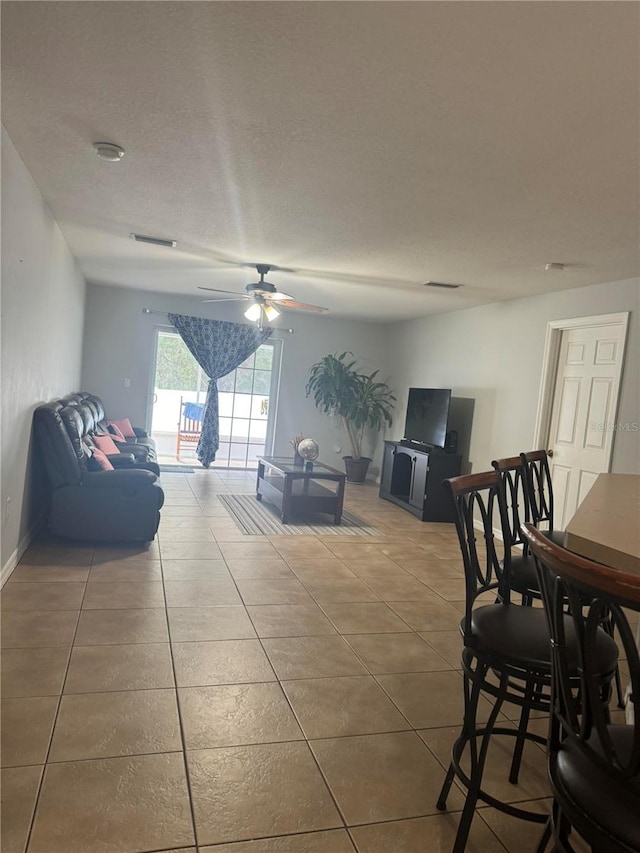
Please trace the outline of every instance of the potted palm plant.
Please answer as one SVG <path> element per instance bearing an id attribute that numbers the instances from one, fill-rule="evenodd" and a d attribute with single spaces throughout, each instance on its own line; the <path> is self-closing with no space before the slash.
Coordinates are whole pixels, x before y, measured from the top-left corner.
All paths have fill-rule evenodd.
<path id="1" fill-rule="evenodd" d="M 391 426 L 393 407 L 396 399 L 387 384 L 377 380 L 379 370 L 369 374 L 357 371 L 357 361 L 350 352 L 325 356 L 310 368 L 306 394 L 313 397 L 316 407 L 326 414 L 340 417 L 349 437 L 352 453 L 344 458 L 348 482 L 364 483 L 371 458 L 362 456 L 362 445 L 366 429 L 380 430 L 386 424 Z"/>

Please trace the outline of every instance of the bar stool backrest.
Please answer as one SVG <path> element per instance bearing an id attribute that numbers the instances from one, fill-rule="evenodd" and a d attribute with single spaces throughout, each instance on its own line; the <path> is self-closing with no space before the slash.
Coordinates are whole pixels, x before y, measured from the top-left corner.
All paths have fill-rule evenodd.
<path id="1" fill-rule="evenodd" d="M 461 476 L 444 481 L 451 494 L 455 508 L 455 522 L 464 565 L 466 589 L 466 600 L 464 630 L 466 642 L 471 642 L 471 614 L 475 600 L 485 592 L 496 591 L 504 603 L 509 603 L 510 548 L 508 544 L 509 525 L 501 476 L 496 471 Z M 496 539 L 496 531 L 503 539 Z"/>
<path id="2" fill-rule="evenodd" d="M 492 465 L 495 471 L 499 472 L 502 478 L 509 526 L 509 542 L 511 546 L 523 545 L 525 555 L 529 549 L 521 535 L 521 525 L 531 520 L 531 513 L 527 481 L 526 466 L 521 456 L 516 456 L 493 460 Z"/>
<path id="3" fill-rule="evenodd" d="M 527 523 L 523 531 L 536 562 L 552 641 L 552 668 L 553 680 L 552 721 L 549 751 L 551 756 L 569 739 L 585 758 L 617 777 L 632 778 L 640 774 L 640 663 L 637 645 L 624 608 L 640 611 L 640 577 L 632 578 L 625 583 L 624 574 L 579 556 L 553 543 L 532 525 Z M 606 615 L 613 621 L 618 642 L 626 652 L 631 678 L 631 697 L 634 713 L 632 738 L 626 738 L 624 750 L 615 731 L 621 727 L 611 727 L 608 710 L 602 701 L 602 674 L 597 675 L 594 667 L 596 634 Z M 570 678 L 567 656 L 566 629 L 567 601 L 578 643 L 580 679 Z"/>
<path id="4" fill-rule="evenodd" d="M 554 510 L 553 489 L 548 460 L 548 455 L 545 449 L 520 453 L 525 470 L 527 488 L 531 515 L 531 519 L 536 527 L 540 527 L 541 523 L 546 523 L 548 531 L 553 531 Z"/>

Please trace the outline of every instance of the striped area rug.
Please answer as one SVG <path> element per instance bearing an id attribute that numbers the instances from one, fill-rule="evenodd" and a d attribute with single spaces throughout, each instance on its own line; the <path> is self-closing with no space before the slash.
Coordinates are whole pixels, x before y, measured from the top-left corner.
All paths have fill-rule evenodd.
<path id="1" fill-rule="evenodd" d="M 368 525 L 362 520 L 348 511 L 343 509 L 341 525 L 334 525 L 332 516 L 315 512 L 312 517 L 295 519 L 293 523 L 282 524 L 275 506 L 265 501 L 259 502 L 254 495 L 245 494 L 229 495 L 222 495 L 218 498 L 228 511 L 241 531 L 248 535 L 293 535 L 382 536 L 381 531 Z"/>

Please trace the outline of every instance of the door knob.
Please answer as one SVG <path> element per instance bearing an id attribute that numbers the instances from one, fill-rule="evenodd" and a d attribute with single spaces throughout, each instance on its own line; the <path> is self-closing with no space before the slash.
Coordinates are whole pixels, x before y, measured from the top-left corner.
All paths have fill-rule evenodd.
<path id="1" fill-rule="evenodd" d="M 548 457 L 552 457 L 554 456 L 554 452 L 553 449 L 549 449 L 547 452 Z"/>

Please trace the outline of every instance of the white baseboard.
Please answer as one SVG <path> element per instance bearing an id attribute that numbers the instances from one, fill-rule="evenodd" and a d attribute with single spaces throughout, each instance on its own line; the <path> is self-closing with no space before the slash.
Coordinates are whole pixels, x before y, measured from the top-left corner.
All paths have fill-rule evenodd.
<path id="1" fill-rule="evenodd" d="M 44 516 L 40 516 L 32 525 L 22 538 L 13 552 L 0 571 L 0 588 L 2 588 L 18 564 L 22 556 L 41 528 L 44 524 L 45 520 Z"/>

